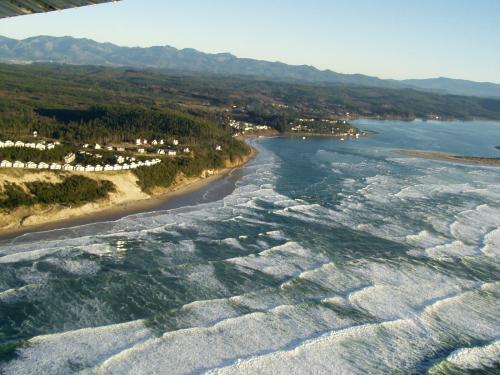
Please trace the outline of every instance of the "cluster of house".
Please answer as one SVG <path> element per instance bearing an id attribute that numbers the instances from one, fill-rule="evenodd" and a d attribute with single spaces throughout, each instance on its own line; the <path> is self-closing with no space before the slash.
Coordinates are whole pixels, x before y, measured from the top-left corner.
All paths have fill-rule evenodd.
<path id="1" fill-rule="evenodd" d="M 0 148 L 7 148 L 11 147 L 22 148 L 29 148 L 38 150 L 42 151 L 54 149 L 56 145 L 57 145 L 61 144 L 57 141 L 53 143 L 37 142 L 39 143 L 30 142 L 14 141 L 8 140 L 6 141 L 0 141 Z"/>
<path id="2" fill-rule="evenodd" d="M 177 151 L 173 150 L 158 149 L 157 148 L 156 153 L 160 155 L 165 155 L 172 156 L 172 157 L 177 155 Z M 189 153 L 189 149 L 187 148 L 186 147 L 187 153 Z"/>
<path id="3" fill-rule="evenodd" d="M 88 144 L 84 144 L 82 148 L 92 148 L 95 150 L 102 150 L 124 152 L 127 150 L 123 147 L 103 146 L 99 144 L 92 145 Z M 167 144 L 166 141 L 162 139 L 158 140 L 154 139 L 154 140 L 150 142 L 146 139 L 136 139 L 136 146 L 158 146 L 158 145 L 162 146 Z M 167 155 L 172 157 L 177 156 L 178 151 L 172 149 L 166 148 L 157 148 L 154 152 L 158 155 Z M 147 151 L 146 148 L 140 147 L 134 150 L 140 154 L 145 154 Z M 187 146 L 181 150 L 186 154 L 189 154 L 191 151 Z M 176 138 L 170 143 L 174 146 L 178 146 L 179 142 Z M 147 152 L 153 152 L 153 150 L 150 148 Z"/>
<path id="4" fill-rule="evenodd" d="M 113 146 L 105 146 L 107 147 L 101 146 L 102 145 L 96 143 L 95 145 L 85 144 L 81 147 L 86 148 L 92 148 L 96 150 L 100 150 L 115 151 L 124 152 L 125 150 L 125 148 L 121 147 L 114 148 Z"/>
<path id="5" fill-rule="evenodd" d="M 336 136 L 339 136 L 341 141 L 343 141 L 346 139 L 343 137 L 352 137 L 359 138 L 360 134 L 353 128 L 350 129 L 346 132 L 341 132 L 341 127 L 333 127 L 327 131 Z M 311 133 L 315 132 L 322 131 L 308 126 L 308 125 L 299 124 L 289 128 L 294 132 L 300 132 L 302 133 L 307 132 Z M 346 121 L 342 120 L 327 120 L 321 122 L 327 122 L 331 124 L 346 124 Z"/>
<path id="6" fill-rule="evenodd" d="M 335 124 L 345 124 L 343 125 L 347 124 L 347 121 L 345 120 L 335 120 L 327 119 L 323 119 L 320 121 L 324 123 Z"/>
<path id="7" fill-rule="evenodd" d="M 162 139 L 158 140 L 154 139 L 150 144 L 153 146 L 161 145 L 165 145 L 167 143 Z M 146 139 L 136 139 L 136 144 L 137 146 L 144 145 L 148 145 L 149 143 L 150 142 Z M 179 145 L 179 141 L 176 139 L 175 139 L 172 141 L 172 145 L 177 146 Z"/>
<path id="8" fill-rule="evenodd" d="M 101 165 L 88 165 L 84 166 L 79 164 L 75 165 L 72 165 L 68 163 L 64 164 L 54 163 L 49 164 L 44 162 L 36 163 L 30 161 L 25 163 L 20 161 L 11 162 L 6 160 L 0 161 L 0 168 L 34 169 L 62 170 L 63 171 L 91 172 L 112 171 L 118 171 L 136 169 L 145 166 L 152 166 L 161 163 L 161 159 L 151 159 L 153 160 L 140 161 L 128 163 L 111 165 L 107 164 L 103 166 Z"/>
<path id="9" fill-rule="evenodd" d="M 239 130 L 243 132 L 248 131 L 257 131 L 268 130 L 270 127 L 266 125 L 256 125 L 251 123 L 239 121 L 232 119 L 229 122 L 229 126 L 233 128 L 234 129 Z"/>
<path id="10" fill-rule="evenodd" d="M 150 142 L 146 139 L 136 139 L 136 146 L 146 145 L 155 146 L 163 146 L 167 144 L 163 139 L 158 140 L 154 139 L 154 140 Z M 154 151 L 159 155 L 165 155 L 173 157 L 177 156 L 178 151 L 173 149 L 167 148 L 158 148 Z M 192 151 L 187 147 L 181 149 L 183 153 L 188 154 Z M 174 146 L 179 146 L 179 142 L 176 138 L 170 143 Z M 140 148 L 136 150 L 139 153 L 146 153 L 146 148 Z"/>

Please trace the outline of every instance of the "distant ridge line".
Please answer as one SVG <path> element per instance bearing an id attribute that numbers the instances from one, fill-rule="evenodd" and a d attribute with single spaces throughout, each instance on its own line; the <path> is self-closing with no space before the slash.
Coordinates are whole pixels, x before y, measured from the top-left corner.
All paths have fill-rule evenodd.
<path id="1" fill-rule="evenodd" d="M 80 65 L 96 65 L 145 69 L 164 69 L 188 72 L 217 74 L 233 76 L 250 76 L 279 81 L 296 81 L 327 84 L 341 84 L 385 88 L 413 89 L 434 93 L 495 98 L 500 98 L 500 84 L 445 78 L 396 80 L 386 79 L 360 74 L 345 74 L 327 70 L 321 70 L 309 65 L 291 65 L 280 62 L 272 62 L 247 58 L 239 58 L 229 53 L 205 53 L 191 48 L 179 49 L 169 46 L 137 47 L 123 47 L 110 43 L 100 43 L 90 39 L 67 37 L 37 36 L 21 40 L 12 39 L 0 36 L 0 61 L 9 62 L 47 62 Z"/>

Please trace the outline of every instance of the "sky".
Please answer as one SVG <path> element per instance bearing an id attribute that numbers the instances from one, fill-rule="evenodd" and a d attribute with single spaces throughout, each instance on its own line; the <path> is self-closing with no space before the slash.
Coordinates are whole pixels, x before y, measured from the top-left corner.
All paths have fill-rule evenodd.
<path id="1" fill-rule="evenodd" d="M 500 0 L 122 0 L 121 2 L 0 20 L 0 35 L 17 39 L 40 35 L 85 37 L 102 42 L 110 42 L 124 46 L 140 46 L 169 45 L 178 48 L 194 48 L 208 53 L 229 52 L 239 56 L 299 65 L 306 64 L 343 73 L 358 73 L 393 79 L 447 77 L 500 83 Z"/>

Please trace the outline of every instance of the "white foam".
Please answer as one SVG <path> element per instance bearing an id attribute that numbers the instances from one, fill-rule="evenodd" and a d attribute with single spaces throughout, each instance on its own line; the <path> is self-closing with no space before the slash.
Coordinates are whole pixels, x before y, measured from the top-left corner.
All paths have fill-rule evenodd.
<path id="1" fill-rule="evenodd" d="M 406 242 L 412 245 L 420 247 L 425 247 L 436 246 L 442 244 L 447 239 L 440 236 L 431 233 L 427 230 L 421 230 L 418 234 L 414 235 L 406 235 Z"/>
<path id="2" fill-rule="evenodd" d="M 496 228 L 498 229 L 493 230 L 485 235 L 483 243 L 484 245 L 482 249 L 481 249 L 483 254 L 492 257 L 500 257 L 500 228 Z"/>
<path id="3" fill-rule="evenodd" d="M 227 261 L 236 265 L 242 268 L 257 270 L 277 277 L 288 277 L 297 275 L 309 268 L 315 267 L 319 264 L 328 261 L 325 257 L 306 249 L 297 243 L 291 241 L 282 245 L 276 246 L 261 252 L 256 256 L 254 255 L 229 259 Z"/>
<path id="4" fill-rule="evenodd" d="M 500 218 L 500 209 L 494 208 L 485 204 L 477 207 L 473 210 L 469 210 L 457 215 L 456 219 L 450 226 L 450 232 L 453 237 L 465 243 L 479 245 L 483 236 L 490 231 L 498 226 Z"/>
<path id="5" fill-rule="evenodd" d="M 208 328 L 195 328 L 165 334 L 162 338 L 150 340 L 107 360 L 99 367 L 92 371 L 96 373 L 141 373 L 150 372 L 163 373 L 167 371 L 172 374 L 192 372 L 196 372 L 230 363 L 241 357 L 275 350 L 303 337 L 314 335 L 321 326 L 325 324 L 342 327 L 350 324 L 349 320 L 340 319 L 330 310 L 319 306 L 315 307 L 297 306 L 280 306 L 267 313 L 252 313 L 239 318 L 229 319 Z M 308 314 L 304 316 L 304 308 Z"/>
<path id="6" fill-rule="evenodd" d="M 55 248 L 51 248 L 47 249 L 34 250 L 5 255 L 0 258 L 0 263 L 16 263 L 35 260 L 49 255 L 52 255 L 62 250 L 61 249 Z"/>
<path id="7" fill-rule="evenodd" d="M 448 356 L 447 361 L 464 370 L 478 370 L 497 367 L 500 363 L 500 341 L 496 341 L 488 345 L 480 347 L 467 348 L 459 349 Z"/>
<path id="8" fill-rule="evenodd" d="M 28 284 L 18 288 L 11 288 L 0 292 L 0 303 L 11 303 L 16 301 L 21 298 L 26 298 L 30 299 L 34 297 L 36 293 L 41 291 L 42 286 L 35 284 Z"/>
<path id="9" fill-rule="evenodd" d="M 57 334 L 36 337 L 30 340 L 27 346 L 18 350 L 19 359 L 4 364 L 2 368 L 6 373 L 19 374 L 28 374 L 43 373 L 60 374 L 73 372 L 75 368 L 87 368 L 95 366 L 110 356 L 139 343 L 151 338 L 154 334 L 140 321 L 95 328 L 89 328 Z"/>
<path id="10" fill-rule="evenodd" d="M 78 275 L 92 275 L 97 274 L 101 267 L 95 262 L 90 260 L 84 259 L 64 259 L 52 258 L 47 260 L 50 263 L 62 269 L 67 272 Z"/>

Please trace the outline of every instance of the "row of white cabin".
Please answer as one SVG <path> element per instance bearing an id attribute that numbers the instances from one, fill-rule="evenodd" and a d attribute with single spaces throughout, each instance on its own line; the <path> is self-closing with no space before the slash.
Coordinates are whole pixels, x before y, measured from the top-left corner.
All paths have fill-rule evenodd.
<path id="1" fill-rule="evenodd" d="M 54 149 L 57 144 L 59 144 L 58 142 L 56 143 L 48 143 L 48 144 L 40 142 L 41 143 L 27 143 L 20 141 L 16 141 L 16 142 L 8 140 L 6 141 L 0 141 L 0 148 L 16 147 L 19 148 L 23 147 L 24 148 L 28 148 L 35 149 L 43 151 L 44 150 L 49 150 Z"/>
<path id="2" fill-rule="evenodd" d="M 79 164 L 74 166 L 70 164 L 66 164 L 62 165 L 57 163 L 52 163 L 50 164 L 43 162 L 38 163 L 30 162 L 25 163 L 20 161 L 11 162 L 7 160 L 0 161 L 0 168 L 34 169 L 40 169 L 59 170 L 68 171 L 89 172 L 112 171 L 118 171 L 134 169 L 145 166 L 152 166 L 162 162 L 160 159 L 153 159 L 151 160 L 133 162 L 129 164 L 118 164 L 110 165 L 108 164 L 104 166 L 100 165 L 90 165 L 84 166 Z"/>

